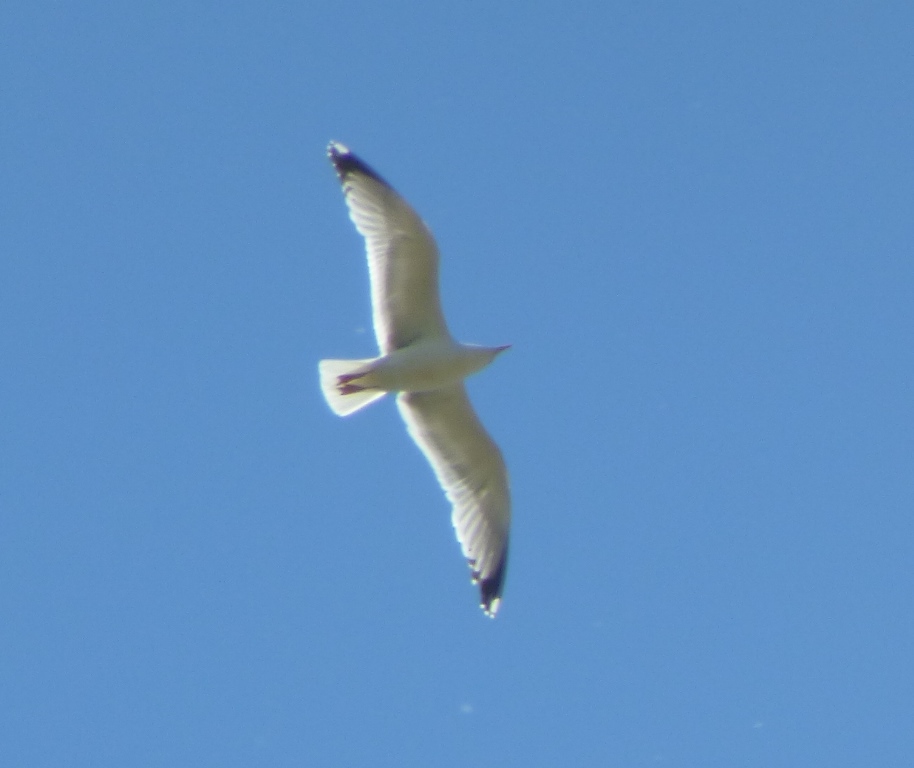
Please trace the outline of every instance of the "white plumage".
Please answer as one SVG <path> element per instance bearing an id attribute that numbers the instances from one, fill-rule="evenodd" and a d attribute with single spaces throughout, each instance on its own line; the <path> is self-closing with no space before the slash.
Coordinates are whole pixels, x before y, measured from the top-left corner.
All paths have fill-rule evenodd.
<path id="1" fill-rule="evenodd" d="M 409 432 L 424 453 L 452 505 L 452 521 L 475 582 L 479 585 L 483 611 L 494 618 L 499 606 L 505 578 L 511 512 L 507 473 L 502 455 L 481 424 L 467 396 L 462 380 L 489 364 L 507 346 L 488 347 L 460 344 L 451 337 L 442 314 L 438 290 L 438 250 L 431 232 L 405 200 L 371 168 L 341 144 L 332 141 L 327 153 L 339 176 L 351 218 L 365 239 L 370 274 L 374 329 L 382 356 L 363 360 L 322 360 L 319 365 L 322 391 L 335 414 L 351 414 L 389 392 L 398 393 L 397 404 Z"/>

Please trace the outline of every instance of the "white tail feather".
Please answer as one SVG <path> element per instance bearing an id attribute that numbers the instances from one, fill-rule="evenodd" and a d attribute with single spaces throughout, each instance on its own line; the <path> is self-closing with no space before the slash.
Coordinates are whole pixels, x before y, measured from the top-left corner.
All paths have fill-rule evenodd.
<path id="1" fill-rule="evenodd" d="M 375 358 L 358 360 L 323 360 L 319 362 L 320 383 L 325 399 L 332 410 L 339 416 L 345 416 L 355 412 L 384 396 L 385 392 L 381 390 L 369 389 L 344 393 L 341 389 L 339 376 L 350 376 L 366 372 L 368 368 Z"/>

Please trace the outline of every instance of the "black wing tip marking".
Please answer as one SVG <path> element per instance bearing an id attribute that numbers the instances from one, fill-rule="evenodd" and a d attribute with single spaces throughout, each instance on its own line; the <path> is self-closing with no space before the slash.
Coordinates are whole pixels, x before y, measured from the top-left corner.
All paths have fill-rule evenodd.
<path id="1" fill-rule="evenodd" d="M 349 150 L 347 146 L 339 142 L 331 141 L 327 149 L 327 155 L 334 167 L 341 182 L 345 183 L 348 177 L 355 174 L 367 176 L 390 188 L 389 183 L 372 168 Z"/>
<path id="2" fill-rule="evenodd" d="M 508 549 L 506 544 L 500 559 L 498 566 L 493 574 L 483 579 L 475 569 L 473 561 L 470 561 L 470 566 L 473 571 L 473 580 L 480 588 L 480 606 L 486 615 L 494 619 L 500 606 L 506 574 Z"/>

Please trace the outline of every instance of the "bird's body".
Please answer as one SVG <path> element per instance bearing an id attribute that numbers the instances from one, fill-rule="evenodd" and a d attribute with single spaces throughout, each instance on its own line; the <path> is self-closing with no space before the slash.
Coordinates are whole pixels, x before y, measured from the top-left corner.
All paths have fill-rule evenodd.
<path id="1" fill-rule="evenodd" d="M 342 183 L 351 218 L 366 241 L 372 292 L 373 318 L 381 356 L 362 360 L 322 360 L 319 365 L 322 390 L 331 408 L 339 415 L 349 415 L 389 392 L 398 393 L 398 406 L 410 433 L 427 458 L 453 507 L 452 520 L 475 581 L 480 587 L 482 609 L 494 617 L 500 602 L 506 568 L 510 506 L 507 473 L 500 451 L 482 427 L 466 395 L 462 380 L 485 367 L 508 346 L 486 347 L 456 343 L 446 327 L 438 295 L 438 251 L 431 233 L 409 205 L 375 172 L 341 144 L 331 143 L 327 151 Z"/>
<path id="2" fill-rule="evenodd" d="M 424 392 L 443 388 L 456 383 L 487 366 L 504 347 L 492 348 L 461 344 L 449 338 L 423 339 L 371 361 L 368 365 L 349 375 L 342 385 L 353 393 L 359 389 L 386 392 Z"/>

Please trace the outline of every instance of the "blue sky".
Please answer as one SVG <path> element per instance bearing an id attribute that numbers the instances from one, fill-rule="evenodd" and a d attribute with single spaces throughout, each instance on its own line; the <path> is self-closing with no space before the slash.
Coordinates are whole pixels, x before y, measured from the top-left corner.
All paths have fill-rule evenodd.
<path id="1" fill-rule="evenodd" d="M 907 765 L 914 750 L 914 476 L 912 314 L 914 216 L 914 13 L 906 3 L 131 3 L 6 2 L 0 10 L 0 665 L 0 764 L 11 766 L 743 766 Z M 442 296 L 452 329 L 464 341 L 515 346 L 469 385 L 476 407 L 510 464 L 514 501 L 512 551 L 503 611 L 494 622 L 481 615 L 433 476 L 387 401 L 343 421 L 331 414 L 318 392 L 317 359 L 373 355 L 365 258 L 324 152 L 328 139 L 345 141 L 407 196 L 436 233 L 442 253 Z"/>

